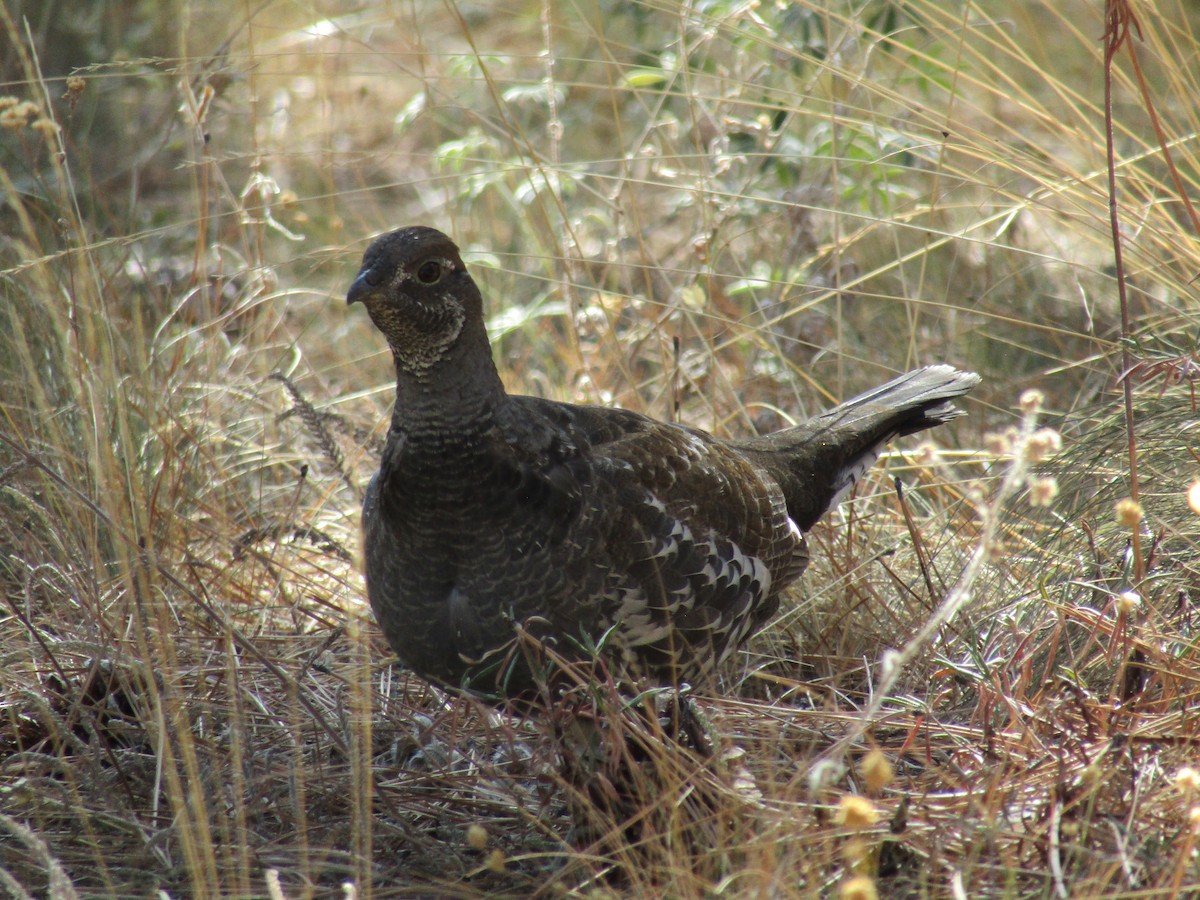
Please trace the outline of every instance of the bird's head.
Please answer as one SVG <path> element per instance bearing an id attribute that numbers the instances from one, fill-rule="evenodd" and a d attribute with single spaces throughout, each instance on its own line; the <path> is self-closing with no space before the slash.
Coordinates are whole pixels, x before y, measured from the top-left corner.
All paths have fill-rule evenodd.
<path id="1" fill-rule="evenodd" d="M 482 327 L 482 302 L 479 291 L 468 272 L 453 241 L 437 230 L 421 225 L 397 230 L 376 238 L 365 251 L 361 268 L 348 292 L 347 303 L 363 302 L 374 324 L 387 339 L 398 367 L 419 378 L 444 358 L 458 340 L 468 321 Z"/>

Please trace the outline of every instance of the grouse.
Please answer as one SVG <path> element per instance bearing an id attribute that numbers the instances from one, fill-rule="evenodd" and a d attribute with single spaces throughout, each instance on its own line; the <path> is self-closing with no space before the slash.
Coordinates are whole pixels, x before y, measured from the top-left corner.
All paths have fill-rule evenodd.
<path id="1" fill-rule="evenodd" d="M 979 376 L 940 364 L 912 371 L 791 429 L 733 441 L 617 408 L 578 405 L 506 393 L 491 356 L 480 293 L 450 238 L 430 227 L 408 227 L 377 237 L 367 249 L 346 301 L 362 303 L 390 346 L 396 371 L 396 403 L 379 470 L 368 485 L 363 508 L 366 583 L 370 603 L 391 647 L 412 671 L 442 685 L 501 698 L 532 684 L 526 637 L 570 660 L 598 652 L 618 667 L 668 685 L 705 677 L 774 615 L 782 592 L 800 576 L 809 560 L 804 533 L 845 494 L 891 439 L 935 426 L 963 414 L 950 401 L 977 385 Z"/>

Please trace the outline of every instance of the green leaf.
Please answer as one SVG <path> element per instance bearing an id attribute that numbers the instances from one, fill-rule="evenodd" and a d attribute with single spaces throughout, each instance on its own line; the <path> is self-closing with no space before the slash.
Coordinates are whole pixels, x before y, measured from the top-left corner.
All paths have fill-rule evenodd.
<path id="1" fill-rule="evenodd" d="M 659 69 L 642 69 L 629 70 L 622 80 L 624 86 L 630 88 L 641 88 L 657 86 L 667 82 L 669 78 L 668 74 Z"/>

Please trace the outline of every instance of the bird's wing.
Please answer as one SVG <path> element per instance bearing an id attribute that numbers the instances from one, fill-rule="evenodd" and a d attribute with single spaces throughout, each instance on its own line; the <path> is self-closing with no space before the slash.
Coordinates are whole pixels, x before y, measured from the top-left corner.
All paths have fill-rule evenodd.
<path id="1" fill-rule="evenodd" d="M 539 451 L 549 460 L 551 445 L 568 453 L 555 465 L 540 467 L 545 477 L 564 464 L 571 468 L 575 482 L 585 485 L 579 515 L 589 520 L 587 530 L 600 546 L 592 548 L 612 569 L 612 616 L 620 644 L 655 668 L 682 661 L 683 668 L 713 664 L 773 615 L 779 591 L 798 576 L 808 562 L 803 537 L 788 517 L 782 493 L 768 475 L 730 446 L 702 432 L 655 421 L 630 411 L 561 404 L 514 396 L 520 423 L 549 422 L 558 436 Z"/>
<path id="2" fill-rule="evenodd" d="M 518 441 L 535 469 L 545 478 L 554 479 L 557 467 L 574 464 L 579 477 L 617 482 L 626 493 L 643 491 L 654 498 L 670 515 L 687 523 L 691 528 L 734 542 L 745 552 L 767 559 L 774 568 L 778 542 L 791 543 L 789 524 L 779 488 L 767 472 L 731 445 L 702 431 L 655 420 L 627 410 L 559 403 L 528 397 L 512 397 L 518 413 L 512 417 L 525 430 Z"/>

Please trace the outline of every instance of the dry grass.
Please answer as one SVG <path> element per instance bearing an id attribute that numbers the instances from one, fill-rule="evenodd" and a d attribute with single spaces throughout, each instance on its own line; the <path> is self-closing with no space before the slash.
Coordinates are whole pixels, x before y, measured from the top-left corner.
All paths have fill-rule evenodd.
<path id="1" fill-rule="evenodd" d="M 3 10 L 0 217 L 0 882 L 13 896 L 513 896 L 1176 897 L 1200 888 L 1195 599 L 1200 522 L 1184 497 L 1195 476 L 1196 228 L 1179 190 L 1198 198 L 1197 13 L 1187 3 L 1139 3 L 1138 76 L 1126 50 L 1116 56 L 1114 122 L 1144 520 L 1122 526 L 1112 510 L 1132 490 L 1117 383 L 1121 342 L 1104 151 L 1102 12 L 1099 3 L 625 4 L 263 4 L 110 0 L 89 20 L 63 2 L 10 2 Z M 437 692 L 397 669 L 367 613 L 356 557 L 360 487 L 371 472 L 390 398 L 390 360 L 368 323 L 339 300 L 371 234 L 420 220 L 454 233 L 489 297 L 496 352 L 509 385 L 529 393 L 627 406 L 730 434 L 773 428 L 910 366 L 944 360 L 982 372 L 968 417 L 933 435 L 937 448 L 899 447 L 813 537 L 816 562 L 790 604 L 698 709 L 710 720 L 711 757 L 679 744 L 600 682 L 544 720 L 525 722 Z M 574 780 L 562 736 L 593 715 L 609 730 L 607 768 Z M 1028 445 L 1036 419 L 1063 432 L 1064 452 L 1049 460 Z M 1058 479 L 1048 507 L 1028 503 L 1029 478 Z M 1022 415 L 1016 398 L 1034 386 L 1046 402 Z M 1180 180 L 1176 182 L 1151 122 L 1151 103 Z M 1141 562 L 1127 552 L 1132 527 L 1142 530 Z"/>

